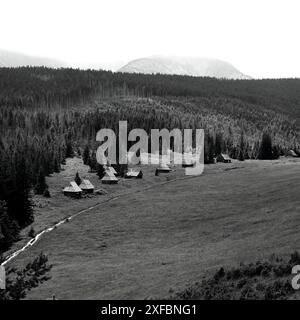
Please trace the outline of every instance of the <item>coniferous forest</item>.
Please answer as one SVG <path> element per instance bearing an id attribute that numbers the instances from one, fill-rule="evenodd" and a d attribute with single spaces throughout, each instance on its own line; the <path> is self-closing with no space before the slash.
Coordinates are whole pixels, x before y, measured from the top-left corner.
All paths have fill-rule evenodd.
<path id="1" fill-rule="evenodd" d="M 300 148 L 300 79 L 260 80 L 223 80 L 181 76 L 125 74 L 100 71 L 65 69 L 57 69 L 23 67 L 14 69 L 0 68 L 0 253 L 8 249 L 13 242 L 17 240 L 20 229 L 30 224 L 35 218 L 30 198 L 33 192 L 44 193 L 46 186 L 44 178 L 54 172 L 60 172 L 60 166 L 67 157 L 71 157 L 75 154 L 83 154 L 87 161 L 96 149 L 96 132 L 102 128 L 110 128 L 118 132 L 118 120 L 127 120 L 129 125 L 128 130 L 135 128 L 143 128 L 149 133 L 152 128 L 201 128 L 205 129 L 205 163 L 212 163 L 215 156 L 222 152 L 228 153 L 231 157 L 242 161 L 246 159 L 275 159 L 292 149 L 299 154 Z"/>

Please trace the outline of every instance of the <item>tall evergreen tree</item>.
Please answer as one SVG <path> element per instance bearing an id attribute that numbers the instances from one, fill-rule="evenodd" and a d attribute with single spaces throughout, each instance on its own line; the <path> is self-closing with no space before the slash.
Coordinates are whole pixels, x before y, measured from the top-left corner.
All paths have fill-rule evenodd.
<path id="1" fill-rule="evenodd" d="M 93 151 L 88 164 L 90 168 L 90 171 L 93 172 L 97 171 L 97 164 L 98 164 L 96 156 L 96 152 L 94 151 Z"/>
<path id="2" fill-rule="evenodd" d="M 7 209 L 6 202 L 4 201 L 0 201 L 0 253 L 8 249 L 12 244 L 12 243 L 18 239 L 19 229 L 19 228 L 16 222 L 10 219 L 7 213 Z"/>
<path id="3" fill-rule="evenodd" d="M 7 201 L 8 212 L 9 216 L 16 220 L 20 227 L 24 227 L 29 224 L 33 221 L 33 213 L 32 204 L 30 196 L 31 184 L 30 185 L 29 173 L 27 170 L 25 158 L 22 157 L 18 160 L 16 160 L 16 175 L 14 181 L 12 185 L 12 190 L 8 196 Z"/>
<path id="4" fill-rule="evenodd" d="M 220 155 L 222 153 L 223 145 L 223 137 L 221 133 L 217 133 L 216 135 L 215 144 L 215 153 L 216 155 Z"/>
<path id="5" fill-rule="evenodd" d="M 262 138 L 260 146 L 258 155 L 258 159 L 263 160 L 271 160 L 273 159 L 272 142 L 271 136 L 268 133 L 264 132 Z"/>
<path id="6" fill-rule="evenodd" d="M 86 166 L 87 165 L 89 164 L 90 156 L 90 150 L 88 145 L 86 145 L 84 150 L 83 154 L 82 158 L 83 156 L 83 162 Z"/>
<path id="7" fill-rule="evenodd" d="M 100 180 L 101 179 L 103 178 L 105 174 L 105 170 L 103 165 L 99 163 L 97 163 L 97 174 Z"/>
<path id="8" fill-rule="evenodd" d="M 215 157 L 214 148 L 215 150 L 214 140 L 210 133 L 207 133 L 205 136 L 204 156 L 205 165 L 206 164 L 210 164 L 214 162 L 214 155 Z"/>
<path id="9" fill-rule="evenodd" d="M 35 186 L 35 193 L 41 196 L 48 187 L 47 183 L 46 185 L 45 175 L 42 170 L 40 170 L 37 178 L 37 182 Z"/>
<path id="10" fill-rule="evenodd" d="M 80 177 L 78 172 L 77 172 L 75 177 L 75 181 L 78 186 L 80 185 L 82 181 Z"/>
<path id="11" fill-rule="evenodd" d="M 74 153 L 72 143 L 70 140 L 67 140 L 66 143 L 66 152 L 65 156 L 66 158 L 70 158 L 74 156 Z"/>
<path id="12" fill-rule="evenodd" d="M 245 159 L 245 144 L 244 133 L 242 132 L 240 139 L 239 149 L 238 160 L 240 161 L 244 161 Z"/>
<path id="13" fill-rule="evenodd" d="M 57 158 L 55 158 L 54 163 L 53 170 L 55 173 L 59 173 L 61 169 L 60 166 L 60 164 Z"/>

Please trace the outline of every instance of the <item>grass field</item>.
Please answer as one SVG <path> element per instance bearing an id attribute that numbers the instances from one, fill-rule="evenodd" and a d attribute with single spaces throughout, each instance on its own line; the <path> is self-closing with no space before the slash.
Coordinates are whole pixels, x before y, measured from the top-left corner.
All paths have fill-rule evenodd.
<path id="1" fill-rule="evenodd" d="M 18 256 L 10 265 L 23 266 L 42 251 L 47 254 L 53 266 L 51 273 L 52 279 L 28 293 L 28 299 L 46 299 L 55 294 L 58 299 L 128 299 L 161 298 L 169 296 L 170 292 L 178 291 L 200 279 L 206 274 L 213 273 L 221 266 L 235 266 L 242 262 L 250 262 L 265 258 L 272 254 L 286 255 L 300 248 L 299 240 L 300 224 L 300 181 L 299 177 L 300 161 L 283 159 L 276 161 L 249 161 L 207 166 L 202 176 L 171 181 L 185 176 L 181 168 L 170 175 L 155 177 L 152 168 L 144 168 L 144 180 L 123 181 L 117 186 L 106 187 L 108 195 L 79 200 L 67 199 L 61 194 L 62 181 L 66 182 L 73 175 L 74 163 L 62 173 L 47 179 L 53 196 L 47 206 L 38 210 L 35 226 L 38 229 L 71 213 L 108 198 L 112 195 L 132 191 L 132 193 L 103 204 L 79 216 L 42 237 L 33 247 Z M 95 177 L 90 177 L 95 184 L 99 184 Z M 86 170 L 80 165 L 81 170 Z"/>

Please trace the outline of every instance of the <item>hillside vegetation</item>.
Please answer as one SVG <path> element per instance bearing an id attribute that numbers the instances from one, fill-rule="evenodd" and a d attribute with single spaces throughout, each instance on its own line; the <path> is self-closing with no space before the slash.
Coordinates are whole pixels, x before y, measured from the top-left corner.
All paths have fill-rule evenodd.
<path id="1" fill-rule="evenodd" d="M 171 295 L 169 299 L 182 300 L 269 300 L 292 299 L 296 298 L 297 293 L 293 288 L 291 283 L 292 275 L 292 269 L 295 265 L 299 265 L 300 261 L 299 253 L 296 250 L 288 259 L 277 256 L 273 254 L 270 258 L 265 260 L 247 264 L 241 263 L 238 267 L 226 268 L 221 267 L 213 276 L 207 277 L 182 291 Z"/>
<path id="2" fill-rule="evenodd" d="M 32 191 L 41 192 L 37 185 L 43 184 L 44 177 L 61 170 L 60 166 L 67 158 L 87 150 L 92 159 L 97 146 L 95 139 L 97 131 L 102 128 L 111 128 L 118 132 L 118 120 L 129 120 L 129 128 L 143 128 L 149 133 L 152 128 L 205 128 L 205 163 L 213 163 L 213 158 L 221 152 L 226 152 L 232 157 L 240 160 L 249 159 L 274 159 L 291 149 L 299 153 L 300 135 L 299 117 L 300 95 L 299 89 L 300 80 L 293 79 L 271 80 L 222 80 L 181 76 L 124 74 L 101 71 L 85 71 L 66 69 L 35 68 L 0 68 L 0 216 L 0 252 L 8 249 L 12 243 L 18 239 L 19 230 L 32 222 L 34 215 L 31 199 Z"/>

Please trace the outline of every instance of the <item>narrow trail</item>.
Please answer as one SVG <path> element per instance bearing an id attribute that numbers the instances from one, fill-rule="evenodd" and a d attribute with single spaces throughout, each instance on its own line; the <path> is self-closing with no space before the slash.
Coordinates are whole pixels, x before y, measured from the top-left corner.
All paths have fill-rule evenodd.
<path id="1" fill-rule="evenodd" d="M 33 238 L 26 243 L 23 247 L 13 252 L 3 259 L 5 260 L 1 262 L 1 266 L 5 266 L 9 262 L 15 258 L 21 253 L 25 251 L 34 245 L 44 234 L 49 233 L 61 225 L 65 223 L 70 221 L 75 218 L 79 215 L 85 213 L 102 205 L 108 202 L 130 195 L 143 192 L 153 188 L 174 182 L 182 180 L 192 179 L 200 176 L 194 176 L 186 176 L 178 178 L 172 179 L 159 183 L 154 184 L 150 186 L 140 189 L 134 190 L 120 194 L 114 196 L 100 202 L 92 206 L 77 212 L 63 219 L 56 223 L 52 226 L 46 228 L 40 232 Z"/>

